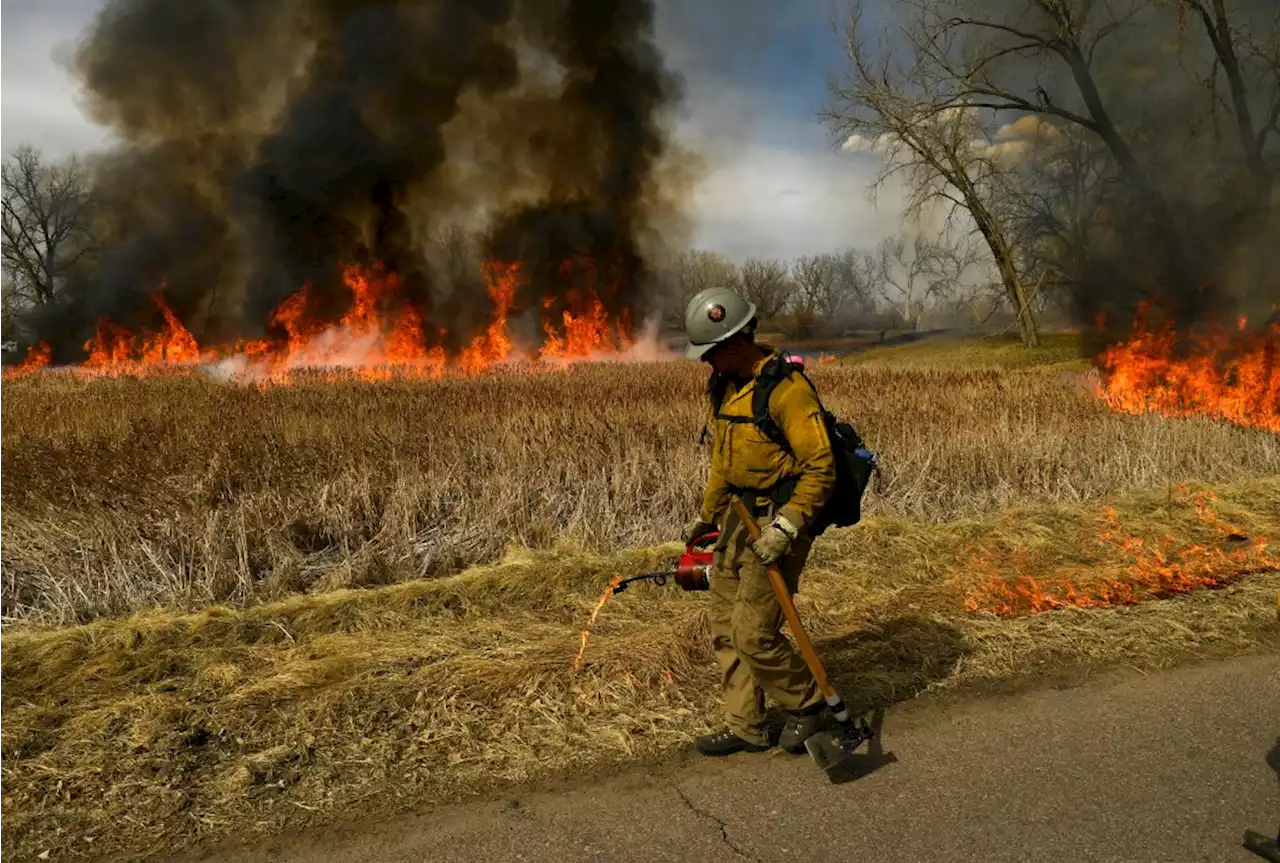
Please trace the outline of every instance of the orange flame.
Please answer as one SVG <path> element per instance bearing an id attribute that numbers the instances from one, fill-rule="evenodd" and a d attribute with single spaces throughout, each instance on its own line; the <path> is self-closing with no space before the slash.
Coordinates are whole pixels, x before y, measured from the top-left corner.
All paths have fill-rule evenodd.
<path id="1" fill-rule="evenodd" d="M 11 379 L 27 376 L 50 366 L 52 361 L 52 347 L 44 342 L 36 342 L 28 348 L 28 352 L 23 360 L 18 366 L 5 370 L 4 377 Z"/>
<path id="2" fill-rule="evenodd" d="M 487 261 L 482 270 L 493 307 L 490 322 L 450 361 L 442 344 L 449 334 L 440 328 L 433 345 L 421 310 L 403 300 L 399 278 L 380 267 L 347 266 L 342 275 L 351 295 L 350 305 L 337 323 L 326 323 L 313 313 L 311 287 L 305 286 L 281 301 L 268 319 L 278 336 L 202 348 L 157 291 L 152 297 L 164 320 L 160 331 L 137 334 L 104 317 L 83 347 L 89 357 L 78 367 L 81 375 L 168 374 L 185 367 L 231 361 L 228 371 L 249 376 L 260 384 L 290 382 L 299 371 L 319 369 L 322 375 L 369 379 L 440 377 L 450 370 L 466 374 L 477 373 L 516 356 L 516 347 L 508 328 L 508 317 L 516 311 L 518 291 L 526 285 L 522 264 Z M 539 356 L 550 359 L 583 358 L 613 352 L 630 343 L 629 318 L 625 308 L 613 323 L 593 289 L 594 267 L 567 260 L 560 273 L 586 272 L 588 284 L 581 291 L 569 292 L 560 327 L 547 326 L 547 344 Z M 6 376 L 26 374 L 48 365 L 51 355 L 46 346 L 16 369 L 6 370 Z"/>
<path id="3" fill-rule="evenodd" d="M 1176 335 L 1170 322 L 1153 331 L 1146 326 L 1150 307 L 1141 308 L 1129 340 L 1102 353 L 1096 360 L 1104 379 L 1100 395 L 1114 410 L 1132 414 L 1157 413 L 1173 417 L 1202 416 L 1223 419 L 1236 424 L 1280 432 L 1280 320 L 1274 320 L 1258 332 L 1248 332 L 1246 318 L 1240 317 L 1236 330 L 1213 329 L 1193 339 L 1191 350 L 1181 357 L 1176 350 Z"/>
<path id="4" fill-rule="evenodd" d="M 488 292 L 494 303 L 494 313 L 490 324 L 484 331 L 477 335 L 462 353 L 459 359 L 460 366 L 469 373 L 476 373 L 508 358 L 512 349 L 512 342 L 507 331 L 507 317 L 514 305 L 515 295 L 522 284 L 523 274 L 521 265 L 486 262 L 483 270 Z"/>
<path id="5" fill-rule="evenodd" d="M 574 285 L 563 292 L 562 308 L 558 316 L 551 314 L 542 321 L 545 339 L 540 355 L 544 359 L 563 359 L 584 358 L 613 353 L 633 345 L 629 314 L 625 309 L 616 321 L 610 321 L 607 309 L 595 290 L 598 283 L 596 263 L 586 258 L 570 258 L 562 263 L 557 274 L 563 284 Z M 543 301 L 543 308 L 550 312 L 555 302 L 553 297 Z"/>
<path id="6" fill-rule="evenodd" d="M 604 352 L 611 352 L 625 345 L 628 340 L 609 322 L 607 311 L 593 291 L 583 301 L 572 295 L 571 303 L 581 311 L 564 310 L 561 315 L 561 327 L 559 333 L 549 320 L 544 322 L 545 342 L 541 351 L 541 357 L 562 359 L 569 358 L 588 357 Z"/>
<path id="7" fill-rule="evenodd" d="M 614 591 L 621 582 L 621 576 L 612 579 L 597 603 L 580 635 L 581 640 L 579 649 L 572 664 L 574 668 L 581 668 L 586 647 L 592 629 L 601 610 L 610 597 L 614 595 Z"/>
<path id="8" fill-rule="evenodd" d="M 162 313 L 165 323 L 163 331 L 158 334 L 143 337 L 142 360 L 143 364 L 174 363 L 185 363 L 198 362 L 200 358 L 200 350 L 195 339 L 164 301 L 161 294 L 158 290 L 151 295 L 152 300 Z"/>
<path id="9" fill-rule="evenodd" d="M 136 337 L 133 333 L 104 317 L 99 320 L 94 336 L 83 345 L 89 357 L 83 364 L 83 368 L 103 374 L 133 374 L 161 370 L 167 366 L 187 365 L 199 362 L 203 359 L 197 342 L 164 300 L 162 290 L 156 290 L 149 297 L 163 315 L 164 325 L 161 331 Z"/>
<path id="10" fill-rule="evenodd" d="M 971 551 L 974 566 L 990 569 L 986 581 L 964 595 L 964 608 L 971 613 L 983 611 L 1002 616 L 1048 611 L 1067 607 L 1094 608 L 1135 604 L 1150 599 L 1161 599 L 1205 588 L 1221 588 L 1248 574 L 1274 568 L 1265 555 L 1269 542 L 1263 536 L 1249 541 L 1240 529 L 1222 520 L 1212 506 L 1216 498 L 1211 491 L 1203 491 L 1190 498 L 1200 520 L 1214 527 L 1228 541 L 1249 544 L 1228 552 L 1220 548 L 1198 544 L 1176 549 L 1174 538 L 1166 535 L 1156 547 L 1149 547 L 1143 539 L 1121 531 L 1115 510 L 1107 506 L 1102 513 L 1107 528 L 1099 537 L 1099 542 L 1119 551 L 1135 561 L 1126 569 L 1130 579 L 1106 581 L 1089 589 L 1079 588 L 1067 577 L 1056 585 L 1027 575 L 1017 575 L 1012 582 L 1001 576 L 988 558 Z M 1026 568 L 1015 559 L 1014 571 Z M 1185 498 L 1185 486 L 1178 491 Z"/>

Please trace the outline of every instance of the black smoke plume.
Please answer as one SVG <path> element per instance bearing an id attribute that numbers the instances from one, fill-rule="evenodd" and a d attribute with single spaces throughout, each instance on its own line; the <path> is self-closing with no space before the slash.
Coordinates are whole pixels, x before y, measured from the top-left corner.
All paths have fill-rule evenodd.
<path id="1" fill-rule="evenodd" d="M 157 313 L 147 295 L 163 285 L 165 298 L 201 342 L 265 333 L 272 308 L 305 284 L 321 318 L 339 316 L 350 298 L 340 275 L 345 264 L 379 262 L 402 280 L 398 302 L 413 304 L 434 329 L 447 328 L 455 341 L 483 320 L 489 305 L 477 266 L 459 266 L 457 248 L 440 250 L 439 237 L 464 237 L 473 253 L 526 262 L 526 302 L 566 291 L 566 259 L 588 260 L 600 273 L 599 293 L 609 310 L 644 309 L 646 243 L 677 205 L 657 177 L 670 148 L 664 124 L 682 89 L 655 46 L 651 0 L 182 0 L 111 0 L 99 15 L 75 56 L 92 115 L 112 129 L 121 144 L 95 166 L 101 248 L 95 272 L 35 325 L 60 360 L 72 359 L 100 316 L 127 326 L 153 326 Z"/>

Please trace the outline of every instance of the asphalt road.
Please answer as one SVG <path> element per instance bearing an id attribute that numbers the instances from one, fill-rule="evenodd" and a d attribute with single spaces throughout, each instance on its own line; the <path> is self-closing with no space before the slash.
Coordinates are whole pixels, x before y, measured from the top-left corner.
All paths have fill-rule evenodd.
<path id="1" fill-rule="evenodd" d="M 257 848 L 223 848 L 181 857 L 186 860 L 288 863 L 506 861 L 580 861 L 738 863 L 742 861 L 1100 861 L 1194 861 L 1259 863 L 1240 843 L 1246 827 L 1273 834 L 1280 821 L 1280 655 L 1200 665 L 1146 676 L 1126 673 L 1073 688 L 990 698 L 884 719 L 883 746 L 896 759 L 851 782 L 833 786 L 806 758 L 775 753 L 699 761 L 674 772 L 630 775 L 569 790 L 528 794 L 508 800 L 439 807 L 422 813 L 280 838 Z"/>

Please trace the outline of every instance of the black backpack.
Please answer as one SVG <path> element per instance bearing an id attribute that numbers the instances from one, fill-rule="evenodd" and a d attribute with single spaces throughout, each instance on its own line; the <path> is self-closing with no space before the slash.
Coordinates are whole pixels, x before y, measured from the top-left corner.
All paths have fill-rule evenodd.
<path id="1" fill-rule="evenodd" d="M 867 448 L 864 442 L 849 422 L 840 420 L 823 406 L 819 397 L 819 404 L 836 461 L 836 484 L 828 500 L 809 528 L 809 536 L 818 537 L 830 526 L 844 527 L 860 522 L 862 499 L 873 473 L 879 473 L 878 456 Z M 713 375 L 708 384 L 708 392 L 716 409 L 717 418 L 733 422 L 753 422 L 766 437 L 788 452 L 791 448 L 781 428 L 769 413 L 769 400 L 776 386 L 793 372 L 799 373 L 816 391 L 800 364 L 791 362 L 780 352 L 764 364 L 757 378 L 753 394 L 751 418 L 722 415 L 718 412 L 725 390 L 724 383 Z M 771 492 L 770 498 L 776 507 L 782 507 L 790 497 L 799 478 L 795 477 L 778 484 Z"/>

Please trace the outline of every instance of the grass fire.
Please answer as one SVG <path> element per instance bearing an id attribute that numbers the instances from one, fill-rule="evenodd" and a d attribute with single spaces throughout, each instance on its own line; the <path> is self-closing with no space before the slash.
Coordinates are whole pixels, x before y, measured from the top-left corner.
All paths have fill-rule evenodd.
<path id="1" fill-rule="evenodd" d="M 1240 317 L 1236 329 L 1210 328 L 1194 337 L 1190 345 L 1178 350 L 1178 340 L 1173 321 L 1166 321 L 1159 329 L 1148 327 L 1146 309 L 1140 311 L 1129 339 L 1106 349 L 1096 361 L 1104 377 L 1102 397 L 1112 408 L 1130 413 L 1155 412 L 1170 416 L 1207 416 L 1280 433 L 1280 317 L 1275 317 L 1263 326 L 1250 329 L 1247 317 Z"/>
<path id="2" fill-rule="evenodd" d="M 623 355 L 636 345 L 627 308 L 615 317 L 608 313 L 592 285 L 596 269 L 592 261 L 569 259 L 558 269 L 561 278 L 588 276 L 584 286 L 567 289 L 559 316 L 548 313 L 556 298 L 548 297 L 538 303 L 544 339 L 541 345 L 516 345 L 507 326 L 525 275 L 521 263 L 486 262 L 482 270 L 486 291 L 493 304 L 490 321 L 456 353 L 450 356 L 442 340 L 449 334 L 443 327 L 431 333 L 421 314 L 403 300 L 400 279 L 380 267 L 364 268 L 354 265 L 343 268 L 343 281 L 350 294 L 350 305 L 338 321 L 329 324 L 314 315 L 309 303 L 310 289 L 305 286 L 281 302 L 270 314 L 269 324 L 281 334 L 275 339 L 240 340 L 224 345 L 201 346 L 165 301 L 162 288 L 148 296 L 163 320 L 160 330 L 135 333 L 103 317 L 98 323 L 93 337 L 82 346 L 87 357 L 74 368 L 79 375 L 152 376 L 201 369 L 258 382 L 287 383 L 298 373 L 342 375 L 369 380 L 396 378 L 438 378 L 448 373 L 474 374 L 517 359 L 560 361 Z M 52 353 L 48 344 L 37 342 L 23 362 L 6 373 L 10 379 L 49 368 Z"/>
<path id="3" fill-rule="evenodd" d="M 770 818 L 721 817 L 647 772 L 639 791 L 710 832 L 664 856 L 805 857 L 739 841 L 738 831 L 781 818 L 773 769 L 820 738 L 812 723 L 889 716 L 889 741 L 918 708 L 920 741 L 933 742 L 938 706 L 971 699 L 982 720 L 935 830 L 896 833 L 1003 842 L 967 849 L 977 859 L 1051 840 L 1006 814 L 1048 796 L 1078 824 L 1044 751 L 1002 728 L 1050 728 L 988 694 L 1280 650 L 1280 274 L 1274 260 L 1280 184 L 1280 17 L 1264 0 L 1152 3 L 944 0 L 868 5 L 842 0 L 838 27 L 805 3 L 644 0 L 99 0 L 63 17 L 38 4 L 10 18 L 12 34 L 57 33 L 74 18 L 80 38 L 56 50 L 99 148 L 17 146 L 3 160 L 3 424 L 0 428 L 0 766 L 6 859 L 70 860 L 219 855 L 224 842 L 309 861 L 285 836 L 323 825 L 320 859 L 340 858 L 327 838 L 412 811 L 440 848 L 476 848 L 459 820 L 440 832 L 436 805 L 481 798 L 484 829 L 515 848 L 542 825 L 518 806 L 524 790 L 566 780 L 598 802 L 596 780 L 698 751 L 731 759 L 701 775 Z M 841 790 L 821 757 L 852 739 L 807 748 L 849 813 L 938 797 L 914 743 L 874 755 L 893 771 Z M 664 857 L 647 830 L 561 808 L 552 826 L 594 856 L 597 827 L 627 860 Z M 1117 721 L 1075 751 L 1129 772 L 1135 723 Z M 25 74 L 6 76 L 6 119 L 57 101 L 27 88 L 23 36 L 7 41 Z M 1183 766 L 1231 770 L 1257 741 L 1226 732 Z M 963 784 L 984 745 L 1009 783 L 995 800 Z M 796 824 L 825 823 L 816 796 L 797 783 L 786 796 Z M 822 522 L 875 465 L 856 520 Z M 1194 734 L 1249 705 L 1218 704 L 1170 732 Z M 716 500 L 720 477 L 746 523 L 761 529 L 735 533 Z M 1188 817 L 1174 787 L 1147 800 L 1161 819 Z M 1092 784 L 1082 792 L 1097 812 L 1132 812 Z M 1080 714 L 1044 697 L 1037 708 L 1077 729 Z M 782 572 L 808 553 L 792 609 Z M 1171 716 L 1167 693 L 1154 687 L 1149 716 Z M 986 830 L 976 800 L 1016 831 Z M 54 140 L 47 109 L 28 140 Z M 1131 835 L 1168 840 L 1134 816 Z M 753 379 L 777 398 L 745 398 Z M 810 104 L 825 73 L 828 104 Z"/>
<path id="4" fill-rule="evenodd" d="M 377 379 L 299 377 L 288 386 L 252 387 L 189 374 L 33 374 L 4 381 L 4 737 L 8 847 L 56 847 L 59 824 L 103 825 L 129 811 L 138 829 L 104 831 L 125 848 L 138 836 L 181 835 L 181 816 L 162 802 L 179 771 L 207 825 L 296 823 L 295 813 L 346 811 L 393 784 L 407 800 L 443 799 L 480 787 L 669 751 L 713 714 L 713 670 L 699 595 L 650 585 L 604 600 L 619 576 L 660 569 L 677 552 L 669 541 L 695 500 L 706 457 L 696 442 L 702 372 L 679 361 L 569 365 L 550 375 L 519 365 L 478 375 Z M 915 344 L 812 367 L 814 382 L 883 454 L 887 470 L 864 524 L 823 536 L 798 604 L 815 640 L 856 645 L 831 660 L 861 707 L 928 688 L 978 689 L 1056 664 L 1161 663 L 1208 649 L 1245 649 L 1268 641 L 1280 576 L 1268 538 L 1280 533 L 1280 443 L 1273 432 L 1217 420 L 1115 412 L 1088 384 L 1088 373 L 1048 343 L 1035 364 L 1001 368 L 1000 349 L 965 339 L 935 343 L 928 363 Z M 70 796 L 59 803 L 42 797 L 52 775 Z M 622 743 L 617 728 L 646 729 Z"/>

